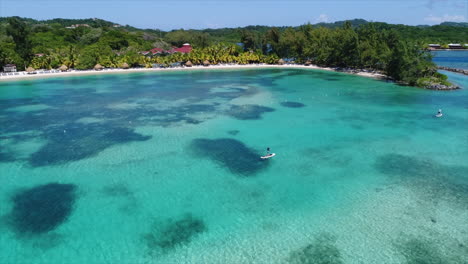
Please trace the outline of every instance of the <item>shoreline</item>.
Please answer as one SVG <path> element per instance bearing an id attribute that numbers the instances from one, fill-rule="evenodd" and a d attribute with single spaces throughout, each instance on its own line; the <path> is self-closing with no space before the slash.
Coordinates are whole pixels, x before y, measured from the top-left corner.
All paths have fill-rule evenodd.
<path id="1" fill-rule="evenodd" d="M 438 49 L 434 50 L 429 50 L 430 52 L 437 51 L 468 51 L 468 49 Z"/>
<path id="2" fill-rule="evenodd" d="M 461 74 L 466 75 L 468 75 L 468 69 L 455 68 L 442 66 L 440 66 L 436 67 L 440 70 L 443 70 L 452 72 Z"/>
<path id="3" fill-rule="evenodd" d="M 28 74 L 23 71 L 16 75 L 0 76 L 0 81 L 9 81 L 33 79 L 40 79 L 54 77 L 76 76 L 93 75 L 116 73 L 145 72 L 174 71 L 206 70 L 225 69 L 244 69 L 255 68 L 259 69 L 268 68 L 285 68 L 308 69 L 322 70 L 338 72 L 382 80 L 387 78 L 386 75 L 379 73 L 356 70 L 339 69 L 326 67 L 321 67 L 314 65 L 307 66 L 303 65 L 279 65 L 257 64 L 253 64 L 243 65 L 236 64 L 232 65 L 217 65 L 203 66 L 199 65 L 190 67 L 160 68 L 141 68 L 119 69 L 89 70 L 74 70 L 63 72 L 50 72 L 44 73 L 39 71 L 35 74 Z"/>

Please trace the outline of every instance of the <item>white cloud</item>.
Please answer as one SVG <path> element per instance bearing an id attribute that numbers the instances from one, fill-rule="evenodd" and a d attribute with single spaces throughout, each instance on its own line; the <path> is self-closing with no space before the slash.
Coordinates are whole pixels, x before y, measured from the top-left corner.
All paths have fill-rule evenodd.
<path id="1" fill-rule="evenodd" d="M 329 22 L 329 18 L 328 15 L 324 14 L 320 14 L 318 18 L 317 17 L 316 22 L 320 23 L 321 22 Z"/>
<path id="2" fill-rule="evenodd" d="M 442 16 L 438 16 L 430 15 L 424 18 L 425 21 L 436 23 L 449 22 L 465 22 L 466 20 L 466 18 L 462 15 L 450 15 L 446 14 Z"/>

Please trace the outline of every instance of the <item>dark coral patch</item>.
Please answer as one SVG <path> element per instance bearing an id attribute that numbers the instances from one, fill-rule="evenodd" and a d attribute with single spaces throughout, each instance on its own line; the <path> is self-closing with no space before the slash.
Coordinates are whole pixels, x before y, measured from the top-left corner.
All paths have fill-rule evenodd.
<path id="1" fill-rule="evenodd" d="M 296 264 L 340 264 L 344 263 L 341 256 L 340 252 L 336 246 L 335 246 L 333 237 L 326 235 L 320 235 L 310 244 L 296 251 L 292 252 L 287 260 L 287 263 Z"/>
<path id="2" fill-rule="evenodd" d="M 207 157 L 220 164 L 228 168 L 231 172 L 246 176 L 251 175 L 265 168 L 270 163 L 264 162 L 258 157 L 262 156 L 248 147 L 240 141 L 227 138 L 222 138 L 220 139 L 194 139 L 192 142 L 191 147 L 195 152 L 198 155 L 202 157 Z"/>
<path id="3" fill-rule="evenodd" d="M 202 220 L 195 217 L 190 214 L 188 214 L 177 220 L 169 220 L 163 223 L 156 223 L 149 234 L 143 235 L 149 249 L 152 251 L 159 251 L 166 252 L 176 247 L 190 243 L 197 235 L 208 230 L 205 224 Z"/>
<path id="4" fill-rule="evenodd" d="M 454 202 L 466 208 L 468 205 L 468 178 L 465 176 L 468 175 L 468 167 L 460 166 L 450 166 L 441 164 L 433 160 L 427 159 L 423 159 L 397 154 L 389 154 L 378 157 L 374 167 L 380 172 L 384 174 L 395 178 L 409 185 L 414 190 L 422 195 L 435 201 L 442 198 L 449 198 Z"/>
<path id="5" fill-rule="evenodd" d="M 241 131 L 237 130 L 230 130 L 228 131 L 227 132 L 227 133 L 234 136 L 236 135 Z"/>
<path id="6" fill-rule="evenodd" d="M 289 101 L 284 101 L 286 102 L 281 102 L 281 105 L 285 107 L 292 108 L 300 108 L 305 107 L 305 104 L 302 103 Z"/>
<path id="7" fill-rule="evenodd" d="M 133 193 L 126 185 L 122 184 L 114 184 L 112 185 L 107 186 L 103 188 L 102 189 L 102 193 L 107 196 L 114 197 L 126 197 L 131 196 L 134 194 Z"/>
<path id="8" fill-rule="evenodd" d="M 408 264 L 422 264 L 420 263 L 429 264 L 456 263 L 467 263 L 467 258 L 462 256 L 467 256 L 463 249 L 453 247 L 453 251 L 448 254 L 443 254 L 441 250 L 438 248 L 437 243 L 428 240 L 416 238 L 413 238 L 406 241 L 401 241 L 395 244 L 399 251 L 405 258 Z"/>
<path id="9" fill-rule="evenodd" d="M 273 112 L 275 109 L 268 107 L 256 105 L 232 105 L 230 109 L 227 113 L 228 115 L 240 120 L 256 120 L 261 119 L 263 113 L 268 112 Z"/>
<path id="10" fill-rule="evenodd" d="M 67 221 L 72 212 L 74 203 L 76 198 L 76 186 L 72 184 L 67 184 L 51 183 L 34 187 L 18 193 L 12 197 L 13 207 L 9 219 L 14 231 L 21 235 L 35 235 L 45 233 L 53 230 L 62 224 Z"/>
<path id="11" fill-rule="evenodd" d="M 385 174 L 394 175 L 398 175 L 408 177 L 419 177 L 433 174 L 438 172 L 436 166 L 432 163 L 426 160 L 426 161 L 413 158 L 413 157 L 396 154 L 392 153 L 378 157 L 376 165 L 377 170 Z"/>
<path id="12" fill-rule="evenodd" d="M 8 162 L 13 161 L 15 160 L 14 156 L 10 154 L 10 153 L 6 151 L 2 151 L 1 146 L 0 147 L 0 162 Z"/>
<path id="13" fill-rule="evenodd" d="M 142 141 L 149 140 L 152 136 L 144 136 L 134 132 L 130 129 L 117 127 L 114 128 L 104 129 L 99 125 L 91 124 L 86 126 L 74 124 L 65 130 L 56 130 L 48 135 L 49 142 L 39 150 L 30 156 L 29 160 L 30 166 L 37 167 L 51 165 L 57 165 L 90 157 L 96 155 L 103 150 L 113 145 L 135 141 Z"/>
<path id="14" fill-rule="evenodd" d="M 112 205 L 118 205 L 118 209 L 121 213 L 129 215 L 135 213 L 139 208 L 137 200 L 134 193 L 126 184 L 120 183 L 116 183 L 104 187 L 100 190 L 102 194 L 108 197 L 119 199 L 118 201 L 113 201 Z"/>
<path id="15" fill-rule="evenodd" d="M 431 179 L 450 178 L 453 180 L 458 180 L 462 181 L 468 173 L 468 167 L 460 166 L 451 166 L 443 165 L 433 160 L 416 158 L 415 157 L 397 154 L 391 154 L 379 156 L 375 164 L 376 169 L 381 172 L 388 175 L 395 175 L 407 178 L 421 178 L 429 180 Z"/>

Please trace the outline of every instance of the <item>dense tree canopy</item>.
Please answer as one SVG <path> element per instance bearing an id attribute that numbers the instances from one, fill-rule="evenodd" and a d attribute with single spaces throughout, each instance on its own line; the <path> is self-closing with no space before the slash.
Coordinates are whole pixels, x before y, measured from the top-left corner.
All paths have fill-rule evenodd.
<path id="1" fill-rule="evenodd" d="M 395 80 L 418 86 L 423 78 L 444 79 L 436 70 L 429 53 L 423 47 L 429 43 L 446 43 L 468 41 L 468 25 L 464 23 L 445 23 L 435 26 L 416 26 L 394 25 L 383 23 L 371 23 L 360 19 L 330 23 L 323 23 L 316 25 L 307 24 L 297 27 L 282 27 L 250 26 L 242 28 L 231 28 L 196 30 L 175 30 L 168 32 L 147 29 L 143 30 L 98 19 L 56 19 L 43 21 L 14 17 L 9 18 L 0 18 L 0 67 L 8 63 L 15 63 L 20 71 L 30 66 L 36 69 L 59 68 L 62 64 L 69 68 L 82 69 L 89 69 L 98 64 L 108 67 L 121 67 L 121 65 L 151 67 L 153 63 L 165 65 L 173 63 L 189 61 L 193 64 L 201 64 L 205 61 L 212 63 L 277 63 L 280 58 L 288 58 L 298 63 L 309 62 L 323 66 L 373 69 L 383 72 Z M 141 52 L 155 48 L 168 49 L 172 46 L 179 47 L 185 43 L 190 43 L 195 49 L 189 54 L 176 53 L 171 55 L 144 56 Z"/>

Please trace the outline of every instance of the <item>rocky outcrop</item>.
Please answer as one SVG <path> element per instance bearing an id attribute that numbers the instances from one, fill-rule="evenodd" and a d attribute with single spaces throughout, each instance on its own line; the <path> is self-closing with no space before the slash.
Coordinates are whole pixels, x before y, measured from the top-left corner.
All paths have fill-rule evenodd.
<path id="1" fill-rule="evenodd" d="M 460 87 L 455 85 L 451 85 L 435 84 L 429 84 L 424 87 L 424 88 L 434 90 L 453 90 L 460 89 Z"/>
<path id="2" fill-rule="evenodd" d="M 468 70 L 462 69 L 452 68 L 448 67 L 438 66 L 438 69 L 442 70 L 449 71 L 462 74 L 467 75 L 468 75 Z"/>

